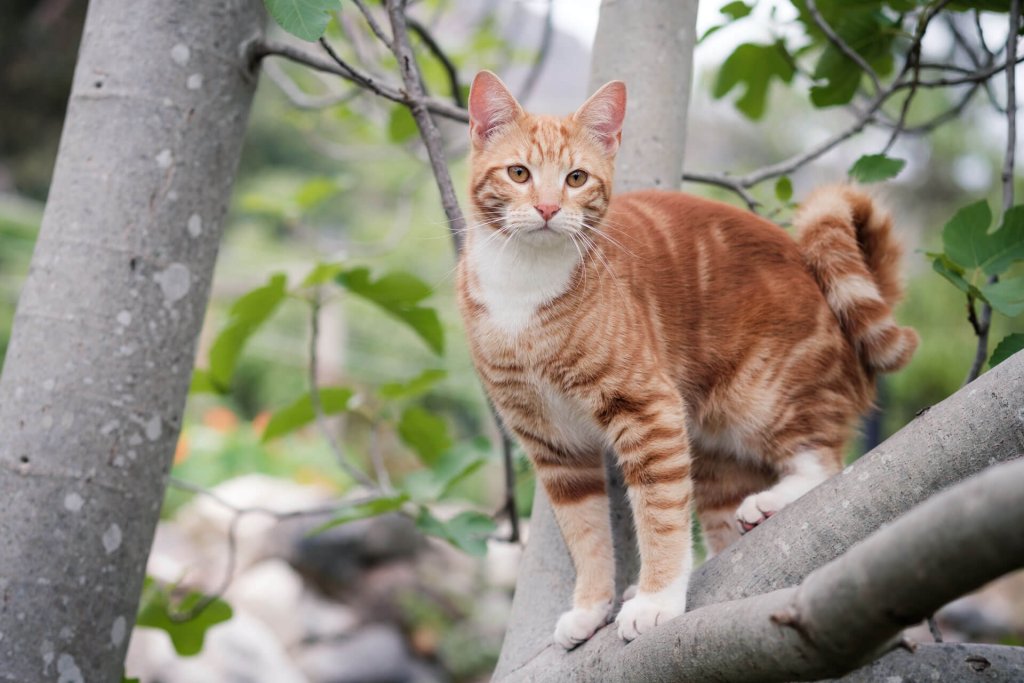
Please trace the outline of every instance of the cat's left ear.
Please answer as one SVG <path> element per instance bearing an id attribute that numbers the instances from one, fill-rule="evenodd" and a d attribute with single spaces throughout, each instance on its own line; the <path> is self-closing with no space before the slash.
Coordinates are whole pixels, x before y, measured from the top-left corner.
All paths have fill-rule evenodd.
<path id="1" fill-rule="evenodd" d="M 626 87 L 624 82 L 616 80 L 605 84 L 580 107 L 572 117 L 596 134 L 600 139 L 609 155 L 615 154 L 621 140 L 621 134 L 626 108 Z"/>

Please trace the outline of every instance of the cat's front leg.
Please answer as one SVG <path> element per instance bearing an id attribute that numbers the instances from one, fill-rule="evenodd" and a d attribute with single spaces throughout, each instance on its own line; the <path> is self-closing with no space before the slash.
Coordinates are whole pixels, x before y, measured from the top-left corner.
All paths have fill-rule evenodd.
<path id="1" fill-rule="evenodd" d="M 660 389 L 615 394 L 607 401 L 598 416 L 615 448 L 628 490 L 641 558 L 641 568 L 636 594 L 624 603 L 616 620 L 620 637 L 629 641 L 685 612 L 689 576 L 692 569 L 691 515 L 690 508 L 693 491 L 690 476 L 691 463 L 682 401 L 672 388 L 666 386 Z"/>
<path id="2" fill-rule="evenodd" d="M 608 622 L 614 594 L 614 563 L 604 469 L 599 449 L 585 459 L 556 452 L 557 448 L 545 446 L 520 436 L 534 464 L 537 476 L 547 493 L 576 570 L 576 579 L 572 608 L 561 615 L 556 625 L 553 639 L 563 647 L 569 650 L 584 642 Z"/>

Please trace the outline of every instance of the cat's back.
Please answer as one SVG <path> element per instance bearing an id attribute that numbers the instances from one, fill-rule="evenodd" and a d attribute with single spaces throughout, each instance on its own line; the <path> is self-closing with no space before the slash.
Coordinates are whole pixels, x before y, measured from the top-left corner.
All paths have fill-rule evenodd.
<path id="1" fill-rule="evenodd" d="M 616 239 L 625 238 L 639 246 L 662 251 L 683 248 L 697 249 L 693 243 L 698 241 L 713 248 L 720 247 L 728 253 L 722 255 L 747 260 L 756 252 L 761 258 L 798 264 L 802 261 L 795 241 L 779 226 L 757 215 L 728 204 L 676 191 L 654 190 L 641 190 L 613 195 L 606 221 L 611 233 Z"/>

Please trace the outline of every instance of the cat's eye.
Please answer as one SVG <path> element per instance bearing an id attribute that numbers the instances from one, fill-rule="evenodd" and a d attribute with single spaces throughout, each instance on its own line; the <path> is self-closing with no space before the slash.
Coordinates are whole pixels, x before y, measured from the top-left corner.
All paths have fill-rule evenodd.
<path id="1" fill-rule="evenodd" d="M 520 165 L 514 165 L 507 168 L 507 170 L 509 175 L 512 180 L 518 183 L 524 183 L 529 179 L 530 175 L 529 170 Z"/>
<path id="2" fill-rule="evenodd" d="M 580 169 L 578 169 L 569 173 L 566 178 L 566 182 L 570 187 L 575 188 L 581 187 L 588 179 L 588 173 Z"/>

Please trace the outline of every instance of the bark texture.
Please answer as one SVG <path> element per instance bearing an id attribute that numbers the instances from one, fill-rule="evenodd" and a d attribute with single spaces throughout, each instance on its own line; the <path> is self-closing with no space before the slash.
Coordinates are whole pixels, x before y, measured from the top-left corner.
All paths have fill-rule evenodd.
<path id="1" fill-rule="evenodd" d="M 625 646 L 605 629 L 601 641 L 584 644 L 576 658 L 550 647 L 506 680 L 610 680 L 641 683 L 707 681 L 763 683 L 816 680 L 849 672 L 889 648 L 903 628 L 918 622 L 947 602 L 1024 564 L 1024 535 L 1016 531 L 1024 520 L 1024 460 L 1018 459 L 994 467 L 930 499 L 811 574 L 800 586 L 695 609 Z M 596 649 L 598 656 L 587 656 Z"/>
<path id="2" fill-rule="evenodd" d="M 94 0 L 90 4 L 54 176 L 30 273 L 22 292 L 0 384 L 0 514 L 0 681 L 118 681 L 179 428 L 219 241 L 255 84 L 248 47 L 261 33 L 265 18 L 260 0 L 188 1 L 140 0 Z"/>
<path id="3" fill-rule="evenodd" d="M 618 79 L 626 82 L 628 92 L 627 111 L 620 150 L 617 157 L 615 187 L 618 192 L 647 188 L 678 189 L 681 183 L 696 30 L 698 0 L 602 0 L 592 59 L 590 87 L 591 93 L 608 81 Z"/>
<path id="4" fill-rule="evenodd" d="M 786 591 L 764 594 L 800 584 L 811 572 L 846 552 L 853 545 L 935 493 L 998 462 L 1019 458 L 1024 451 L 1024 353 L 1012 357 L 918 418 L 879 447 L 766 522 L 696 572 L 691 580 L 690 609 L 722 603 L 713 620 L 694 617 L 708 630 L 690 642 L 691 656 L 715 652 L 713 642 L 734 642 L 748 627 L 749 614 L 738 599 L 773 600 Z M 545 505 L 534 518 L 514 602 L 511 624 L 495 678 L 514 680 L 606 680 L 587 677 L 622 665 L 616 661 L 624 648 L 611 627 L 603 629 L 590 643 L 568 654 L 563 653 L 549 640 L 554 623 L 570 592 L 572 569 L 560 545 L 559 531 Z M 903 675 L 905 660 L 889 656 L 872 665 L 887 675 Z M 992 521 L 1008 530 L 1018 529 L 1024 520 L 999 513 Z M 666 667 L 672 660 L 649 648 L 643 661 Z M 732 645 L 716 654 L 724 662 L 736 655 Z M 901 564 L 906 560 L 901 541 L 892 560 Z M 657 631 L 636 641 L 627 651 L 659 636 Z M 925 535 L 950 541 L 939 527 Z M 1008 660 L 1023 661 L 1018 648 L 1006 654 Z M 972 549 L 982 544 L 971 539 L 967 543 Z M 764 654 L 774 656 L 774 648 Z"/>

